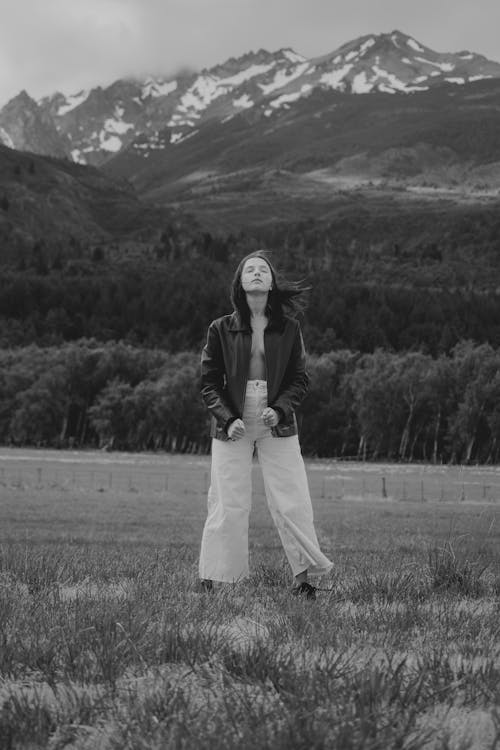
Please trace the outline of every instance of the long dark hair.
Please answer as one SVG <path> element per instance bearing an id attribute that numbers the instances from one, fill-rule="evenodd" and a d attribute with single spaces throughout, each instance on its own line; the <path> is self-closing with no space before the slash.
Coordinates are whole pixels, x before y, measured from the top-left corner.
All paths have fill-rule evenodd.
<path id="1" fill-rule="evenodd" d="M 286 280 L 283 276 L 278 274 L 270 259 L 270 251 L 261 249 L 246 255 L 239 263 L 232 280 L 230 297 L 235 312 L 239 313 L 241 320 L 250 327 L 250 313 L 245 292 L 241 282 L 242 271 L 246 261 L 252 258 L 261 258 L 266 262 L 270 269 L 272 277 L 272 288 L 269 292 L 266 313 L 270 323 L 278 325 L 283 324 L 285 316 L 295 317 L 305 309 L 307 301 L 307 293 L 311 290 L 301 282 L 293 282 Z"/>

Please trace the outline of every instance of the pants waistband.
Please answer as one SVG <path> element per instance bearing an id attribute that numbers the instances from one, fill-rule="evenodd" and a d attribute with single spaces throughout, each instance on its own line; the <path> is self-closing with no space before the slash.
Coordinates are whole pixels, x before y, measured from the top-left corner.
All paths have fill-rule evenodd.
<path id="1" fill-rule="evenodd" d="M 248 380 L 246 388 L 247 391 L 267 391 L 267 381 L 263 380 L 257 380 Z"/>

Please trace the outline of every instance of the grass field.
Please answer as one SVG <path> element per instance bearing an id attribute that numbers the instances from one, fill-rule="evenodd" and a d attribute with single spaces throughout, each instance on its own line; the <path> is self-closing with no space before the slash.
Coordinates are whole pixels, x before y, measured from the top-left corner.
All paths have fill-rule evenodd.
<path id="1" fill-rule="evenodd" d="M 1 450 L 0 455 L 0 748 L 98 749 L 231 748 L 305 749 L 336 748 L 458 750 L 500 747 L 500 507 L 495 490 L 500 473 L 495 470 L 376 466 L 314 462 L 308 464 L 318 537 L 334 564 L 333 574 L 322 581 L 316 602 L 298 601 L 290 595 L 290 575 L 263 499 L 258 469 L 250 532 L 251 578 L 239 584 L 217 588 L 213 596 L 197 592 L 197 556 L 205 509 L 209 464 L 207 457 L 51 453 Z"/>

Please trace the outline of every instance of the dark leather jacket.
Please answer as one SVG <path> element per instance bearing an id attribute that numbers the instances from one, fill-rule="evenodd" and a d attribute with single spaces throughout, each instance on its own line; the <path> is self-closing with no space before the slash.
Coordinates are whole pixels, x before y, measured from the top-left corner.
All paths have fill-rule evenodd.
<path id="1" fill-rule="evenodd" d="M 214 320 L 209 326 L 206 343 L 201 357 L 201 391 L 204 401 L 212 416 L 211 436 L 223 440 L 228 440 L 227 428 L 234 419 L 242 417 L 251 352 L 251 329 L 241 321 L 237 312 Z M 297 424 L 295 411 L 307 393 L 309 380 L 305 367 L 305 351 L 299 322 L 292 318 L 285 317 L 282 323 L 268 325 L 264 332 L 264 342 L 268 396 L 268 405 L 277 411 L 280 421 L 271 431 L 275 437 L 286 437 L 297 434 Z"/>

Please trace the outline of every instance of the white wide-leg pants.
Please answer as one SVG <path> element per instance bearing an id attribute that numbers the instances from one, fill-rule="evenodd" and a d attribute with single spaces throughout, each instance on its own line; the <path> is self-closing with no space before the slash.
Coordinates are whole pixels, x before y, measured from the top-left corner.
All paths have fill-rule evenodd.
<path id="1" fill-rule="evenodd" d="M 324 575 L 334 566 L 320 550 L 313 523 L 313 514 L 306 473 L 297 435 L 289 437 L 273 437 L 269 428 L 265 426 L 260 416 L 267 405 L 267 386 L 265 381 L 251 380 L 247 385 L 243 416 L 246 432 L 244 437 L 235 441 L 212 440 L 211 483 L 208 494 L 208 514 L 202 537 L 199 567 L 200 578 L 224 582 L 234 582 L 244 578 L 249 574 L 248 557 L 248 525 L 252 488 L 251 479 L 253 450 L 255 445 L 263 476 L 267 502 L 294 576 L 306 570 L 310 576 Z"/>

